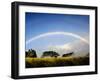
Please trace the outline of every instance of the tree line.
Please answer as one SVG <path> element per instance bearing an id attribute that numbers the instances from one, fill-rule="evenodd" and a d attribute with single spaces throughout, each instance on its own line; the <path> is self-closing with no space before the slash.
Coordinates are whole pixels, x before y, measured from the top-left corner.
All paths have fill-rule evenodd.
<path id="1" fill-rule="evenodd" d="M 41 57 L 41 58 L 48 57 L 56 57 L 60 56 L 57 52 L 53 51 L 44 51 Z M 25 57 L 32 57 L 37 58 L 37 54 L 35 50 L 33 49 L 29 49 L 29 50 L 25 52 Z M 73 52 L 69 53 L 67 53 L 62 55 L 62 57 L 72 56 L 71 55 L 75 53 Z"/>

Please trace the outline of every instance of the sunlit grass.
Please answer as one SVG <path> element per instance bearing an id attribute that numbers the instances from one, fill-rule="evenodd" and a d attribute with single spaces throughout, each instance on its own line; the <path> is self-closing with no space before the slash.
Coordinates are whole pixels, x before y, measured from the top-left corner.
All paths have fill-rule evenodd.
<path id="1" fill-rule="evenodd" d="M 26 63 L 26 68 L 30 68 L 39 67 L 47 67 L 60 66 L 69 66 L 82 65 L 89 65 L 89 57 L 56 57 L 58 58 L 54 57 L 51 57 L 39 58 L 26 57 L 25 61 Z"/>

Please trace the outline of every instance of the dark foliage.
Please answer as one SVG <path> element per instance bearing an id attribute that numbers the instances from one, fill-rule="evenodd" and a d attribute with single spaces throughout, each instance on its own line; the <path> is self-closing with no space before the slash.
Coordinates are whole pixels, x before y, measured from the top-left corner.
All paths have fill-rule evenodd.
<path id="1" fill-rule="evenodd" d="M 43 52 L 42 58 L 43 57 L 49 57 L 47 56 L 54 57 L 58 57 L 60 55 L 56 52 L 52 51 L 47 51 Z"/>
<path id="2" fill-rule="evenodd" d="M 26 55 L 24 56 L 29 57 L 37 57 L 36 51 L 32 49 L 30 51 L 30 48 L 27 52 L 26 50 Z"/>
<path id="3" fill-rule="evenodd" d="M 72 53 L 67 53 L 62 55 L 62 57 L 65 57 L 70 56 L 74 54 L 74 52 L 70 52 Z"/>

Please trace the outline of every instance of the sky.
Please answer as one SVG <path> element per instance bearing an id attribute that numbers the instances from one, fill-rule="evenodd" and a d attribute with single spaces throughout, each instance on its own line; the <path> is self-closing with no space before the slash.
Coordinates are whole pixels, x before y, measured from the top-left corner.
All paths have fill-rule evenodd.
<path id="1" fill-rule="evenodd" d="M 89 41 L 89 16 L 87 15 L 79 15 L 63 14 L 58 14 L 42 13 L 38 13 L 26 12 L 25 17 L 25 42 L 26 42 L 33 38 L 46 33 L 55 32 L 68 32 L 78 35 L 82 37 L 88 41 Z M 39 39 L 34 40 L 27 44 L 26 45 L 26 50 L 31 49 L 32 49 L 36 50 L 39 55 L 43 54 L 40 52 L 56 49 L 53 51 L 58 51 L 58 48 L 60 48 L 64 46 L 65 46 L 66 50 L 68 51 L 69 50 L 68 47 L 69 44 L 69 47 L 73 49 L 73 47 L 75 48 L 76 43 L 74 42 L 78 41 L 77 45 L 78 49 L 81 45 L 80 44 L 81 40 L 79 39 L 74 38 L 76 37 L 71 36 L 67 36 L 60 34 L 62 35 L 58 34 L 60 35 L 50 35 L 43 37 L 37 38 Z M 83 48 L 87 49 L 86 50 L 89 48 L 85 42 L 82 49 L 84 50 Z M 61 53 L 60 51 L 59 53 Z"/>

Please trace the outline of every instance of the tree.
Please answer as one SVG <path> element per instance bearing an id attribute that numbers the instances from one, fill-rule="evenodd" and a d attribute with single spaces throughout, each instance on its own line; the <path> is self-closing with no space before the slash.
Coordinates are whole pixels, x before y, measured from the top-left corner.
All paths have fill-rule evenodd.
<path id="1" fill-rule="evenodd" d="M 31 49 L 31 53 L 33 54 L 33 57 L 37 57 L 36 51 Z"/>
<path id="2" fill-rule="evenodd" d="M 62 55 L 62 57 L 66 57 L 70 56 L 74 54 L 74 52 L 70 52 L 72 53 L 67 53 Z"/>
<path id="3" fill-rule="evenodd" d="M 52 51 L 47 51 L 43 52 L 42 58 L 43 57 L 58 57 L 60 55 L 56 52 Z"/>
<path id="4" fill-rule="evenodd" d="M 27 52 L 26 50 L 26 57 L 37 57 L 36 51 L 32 49 L 30 51 L 30 48 Z"/>
<path id="5" fill-rule="evenodd" d="M 26 50 L 25 55 L 26 58 L 28 56 L 28 52 Z"/>

